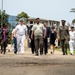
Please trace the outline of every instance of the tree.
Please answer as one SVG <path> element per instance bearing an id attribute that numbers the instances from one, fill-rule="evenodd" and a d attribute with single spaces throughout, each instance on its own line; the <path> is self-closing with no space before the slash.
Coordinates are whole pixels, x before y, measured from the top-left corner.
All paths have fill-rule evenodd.
<path id="1" fill-rule="evenodd" d="M 25 19 L 29 18 L 28 14 L 24 12 L 21 12 L 21 13 L 17 15 L 17 17 L 16 21 L 19 21 L 20 18 L 27 18 Z"/>
<path id="2" fill-rule="evenodd" d="M 1 11 L 0 9 L 0 26 L 1 28 L 1 24 L 6 23 L 7 24 L 8 23 L 8 19 L 9 15 L 5 13 L 5 10 Z"/>
<path id="3" fill-rule="evenodd" d="M 74 23 L 75 23 L 75 19 L 71 22 Z"/>

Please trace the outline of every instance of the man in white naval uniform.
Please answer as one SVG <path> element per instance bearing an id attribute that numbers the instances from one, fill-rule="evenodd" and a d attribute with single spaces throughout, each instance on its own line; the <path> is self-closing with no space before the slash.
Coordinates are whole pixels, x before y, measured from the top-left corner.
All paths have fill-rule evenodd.
<path id="1" fill-rule="evenodd" d="M 75 41 L 75 35 L 74 26 L 71 26 L 71 31 L 69 32 L 70 36 L 69 46 L 70 48 L 70 54 L 72 55 L 74 51 Z"/>
<path id="2" fill-rule="evenodd" d="M 22 18 L 18 21 L 20 21 L 20 24 L 16 26 L 15 30 L 15 34 L 17 31 L 17 37 L 16 35 L 17 41 L 17 48 L 19 53 L 21 47 L 21 53 L 24 54 L 24 52 L 25 48 L 24 50 L 25 46 L 24 48 L 25 38 L 27 38 L 27 28 L 25 24 L 24 26 L 24 20 Z"/>

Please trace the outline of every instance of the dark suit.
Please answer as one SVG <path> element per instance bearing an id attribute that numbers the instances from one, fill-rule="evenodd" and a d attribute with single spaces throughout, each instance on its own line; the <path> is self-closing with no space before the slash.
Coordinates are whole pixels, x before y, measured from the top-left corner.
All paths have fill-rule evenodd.
<path id="1" fill-rule="evenodd" d="M 69 36 L 69 31 L 67 26 L 60 26 L 59 31 L 59 35 L 62 47 L 63 56 L 64 55 L 66 54 L 67 56 L 67 48 Z"/>
<path id="2" fill-rule="evenodd" d="M 32 39 L 31 37 L 32 29 L 31 31 L 32 27 L 31 25 L 30 27 L 29 38 L 31 39 L 31 43 L 30 43 L 32 54 L 34 54 L 35 50 L 34 39 L 34 34 Z"/>
<path id="3" fill-rule="evenodd" d="M 44 52 L 45 54 L 48 53 L 48 43 L 47 38 L 50 38 L 51 31 L 50 27 L 46 27 L 46 37 L 44 39 Z"/>

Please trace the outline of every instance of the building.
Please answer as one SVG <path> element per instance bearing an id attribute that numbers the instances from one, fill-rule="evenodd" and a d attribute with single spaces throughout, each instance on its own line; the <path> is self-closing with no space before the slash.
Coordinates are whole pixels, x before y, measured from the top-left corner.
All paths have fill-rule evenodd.
<path id="1" fill-rule="evenodd" d="M 27 25 L 29 26 L 35 24 L 35 19 L 37 18 L 28 18 Z M 40 19 L 41 23 L 46 22 L 48 23 L 48 20 L 44 19 Z"/>
<path id="2" fill-rule="evenodd" d="M 60 25 L 60 21 L 53 20 L 49 20 L 40 18 L 40 22 L 43 23 L 43 22 L 47 22 L 47 25 L 50 27 L 55 26 L 55 27 L 58 33 L 58 30 Z M 18 18 L 15 16 L 10 15 L 8 19 L 8 21 L 11 25 L 15 27 L 17 23 L 16 19 Z M 37 18 L 28 18 L 27 21 L 27 26 L 30 27 L 30 26 L 35 24 L 35 19 Z"/>
<path id="3" fill-rule="evenodd" d="M 17 22 L 16 19 L 18 18 L 15 16 L 9 15 L 8 20 L 8 21 L 12 26 L 16 26 Z"/>
<path id="4" fill-rule="evenodd" d="M 50 27 L 54 26 L 57 32 L 58 32 L 60 24 L 60 21 L 53 20 L 49 20 L 40 18 L 40 22 L 43 23 L 43 22 L 47 22 L 48 27 Z M 28 18 L 27 25 L 28 26 L 34 25 L 35 23 L 35 19 L 37 18 Z"/>
<path id="5" fill-rule="evenodd" d="M 49 24 L 47 24 L 51 27 L 54 26 L 58 34 L 60 23 L 60 21 L 53 20 L 49 20 Z"/>

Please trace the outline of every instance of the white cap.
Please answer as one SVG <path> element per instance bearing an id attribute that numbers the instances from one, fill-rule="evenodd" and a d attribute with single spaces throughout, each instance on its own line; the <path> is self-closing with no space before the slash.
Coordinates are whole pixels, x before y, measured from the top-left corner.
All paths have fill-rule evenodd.
<path id="1" fill-rule="evenodd" d="M 24 18 L 20 18 L 19 21 L 23 21 L 24 23 Z"/>
<path id="2" fill-rule="evenodd" d="M 71 28 L 74 28 L 74 25 L 71 25 Z"/>

